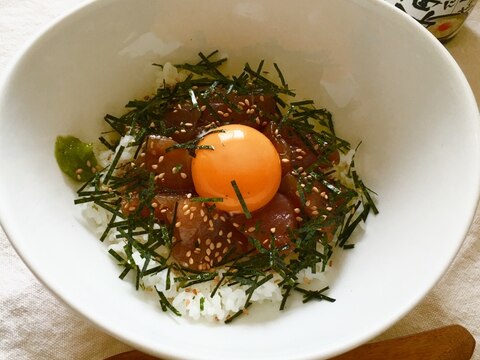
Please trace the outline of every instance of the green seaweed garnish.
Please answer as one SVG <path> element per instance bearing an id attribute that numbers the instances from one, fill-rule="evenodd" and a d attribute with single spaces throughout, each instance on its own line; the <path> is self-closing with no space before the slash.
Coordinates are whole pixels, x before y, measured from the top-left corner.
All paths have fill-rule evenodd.
<path id="1" fill-rule="evenodd" d="M 228 96 L 232 94 L 249 96 L 256 95 L 269 95 L 275 99 L 278 113 L 268 118 L 279 131 L 288 131 L 290 135 L 301 140 L 318 159 L 308 168 L 293 167 L 290 172 L 297 178 L 298 210 L 298 227 L 287 230 L 291 243 L 276 247 L 276 234 L 272 233 L 266 243 L 248 235 L 249 251 L 240 255 L 232 248 L 224 255 L 219 267 L 208 270 L 192 270 L 172 260 L 172 249 L 175 245 L 175 235 L 179 202 L 175 202 L 170 223 L 159 221 L 152 203 L 158 189 L 152 174 L 137 167 L 123 164 L 121 159 L 126 147 L 111 143 L 101 136 L 99 141 L 113 152 L 110 165 L 96 173 L 97 164 L 90 144 L 85 144 L 73 137 L 58 137 L 56 145 L 56 156 L 62 170 L 75 179 L 86 183 L 77 191 L 77 204 L 90 202 L 109 212 L 112 216 L 100 239 L 104 240 L 113 232 L 123 245 L 123 251 L 108 251 L 123 269 L 119 277 L 123 279 L 132 270 L 135 289 L 144 288 L 143 280 L 167 270 L 166 291 L 172 287 L 186 289 L 197 284 L 213 281 L 215 285 L 209 296 L 214 297 L 222 286 L 244 285 L 246 289 L 246 300 L 242 309 L 226 318 L 225 323 L 229 323 L 245 313 L 252 304 L 252 296 L 257 289 L 275 277 L 282 295 L 280 310 L 284 310 L 292 293 L 303 294 L 303 302 L 316 301 L 336 301 L 325 294 L 329 288 L 308 290 L 299 279 L 301 270 L 324 271 L 329 265 L 334 248 L 352 249 L 355 245 L 348 242 L 357 226 L 366 220 L 369 214 L 378 212 L 372 197 L 374 193 L 362 181 L 356 171 L 352 160 L 346 176 L 353 185 L 348 188 L 335 178 L 330 154 L 353 151 L 350 144 L 335 134 L 331 112 L 325 109 L 316 107 L 313 100 L 292 100 L 295 95 L 277 64 L 273 64 L 279 85 L 269 79 L 263 59 L 255 68 L 246 63 L 239 75 L 229 76 L 222 73 L 221 66 L 227 61 L 215 51 L 207 55 L 199 53 L 199 63 L 175 65 L 189 73 L 185 79 L 172 86 L 161 85 L 154 94 L 143 99 L 129 101 L 125 107 L 129 110 L 121 116 L 107 115 L 103 118 L 117 136 L 134 136 L 127 148 L 133 147 L 136 159 L 146 138 L 151 135 L 171 137 L 177 129 L 166 121 L 166 114 L 172 109 L 172 105 L 189 103 L 193 111 L 206 111 L 214 118 L 205 134 L 213 133 L 222 119 L 209 101 L 221 101 L 235 113 L 239 107 Z M 315 186 L 322 187 L 334 207 L 316 209 L 318 216 L 310 216 L 305 212 L 312 192 L 320 190 Z M 175 144 L 165 151 L 185 149 L 194 157 L 197 150 L 215 151 L 211 146 L 199 146 L 200 136 L 192 140 Z M 187 197 L 195 205 L 212 209 L 224 198 L 218 197 L 202 197 L 194 192 Z M 128 194 L 132 189 L 136 191 L 139 206 L 127 216 L 121 212 L 122 201 L 131 199 Z M 181 315 L 164 293 L 156 288 L 162 310 Z M 232 179 L 231 184 L 242 207 L 243 214 L 248 220 L 252 217 L 237 183 Z M 206 310 L 205 293 L 200 299 L 200 311 Z M 178 173 L 183 166 L 179 164 L 172 168 L 172 173 Z M 334 240 L 327 235 L 326 227 L 336 236 Z M 139 254 L 144 263 L 137 264 L 134 259 Z M 91 171 L 79 166 L 88 164 Z M 253 234 L 258 231 L 258 223 Z"/>

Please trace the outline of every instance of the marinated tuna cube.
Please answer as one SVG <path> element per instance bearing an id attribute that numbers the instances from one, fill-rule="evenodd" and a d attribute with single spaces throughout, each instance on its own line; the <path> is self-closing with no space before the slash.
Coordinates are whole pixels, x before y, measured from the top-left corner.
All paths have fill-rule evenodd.
<path id="1" fill-rule="evenodd" d="M 182 191 L 193 191 L 194 187 L 191 175 L 191 157 L 186 149 L 180 149 L 173 148 L 178 143 L 169 138 L 162 136 L 158 136 L 150 135 L 147 139 L 143 148 L 136 161 L 137 166 L 144 168 L 146 170 L 155 174 L 155 182 L 159 189 L 165 192 L 169 190 Z"/>

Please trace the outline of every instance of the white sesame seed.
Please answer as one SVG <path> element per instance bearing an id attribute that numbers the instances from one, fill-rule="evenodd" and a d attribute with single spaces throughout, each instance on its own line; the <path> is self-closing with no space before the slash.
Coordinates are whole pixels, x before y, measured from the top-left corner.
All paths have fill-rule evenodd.
<path id="1" fill-rule="evenodd" d="M 154 170 L 156 170 L 158 167 L 158 165 L 155 164 L 150 167 Z"/>
<path id="2" fill-rule="evenodd" d="M 189 264 L 192 265 L 194 262 L 193 258 L 190 258 L 189 260 Z"/>
<path id="3" fill-rule="evenodd" d="M 154 208 L 157 208 L 158 207 L 158 203 L 154 202 L 152 204 L 151 202 L 151 206 Z"/>
<path id="4" fill-rule="evenodd" d="M 83 169 L 79 168 L 77 169 L 76 169 L 75 173 L 78 174 L 79 174 L 83 173 Z"/>
<path id="5" fill-rule="evenodd" d="M 188 175 L 187 174 L 182 172 L 181 174 L 180 172 L 180 175 L 182 179 L 186 179 Z"/>
<path id="6" fill-rule="evenodd" d="M 263 102 L 264 101 L 264 97 L 262 94 L 259 98 L 261 102 L 262 101 Z"/>
<path id="7" fill-rule="evenodd" d="M 303 218 L 299 217 L 296 217 L 296 220 L 299 222 L 303 221 Z"/>
<path id="8" fill-rule="evenodd" d="M 221 242 L 217 242 L 216 244 L 216 248 L 218 249 L 222 247 L 222 243 Z"/>
<path id="9" fill-rule="evenodd" d="M 310 200 L 307 200 L 305 204 L 307 207 L 310 206 L 311 202 Z"/>
<path id="10" fill-rule="evenodd" d="M 163 179 L 165 175 L 165 173 L 161 173 L 157 175 L 158 179 Z"/>
<path id="11" fill-rule="evenodd" d="M 254 232 L 255 231 L 255 227 L 249 227 L 247 231 L 250 232 Z"/>
<path id="12" fill-rule="evenodd" d="M 232 237 L 233 235 L 233 233 L 232 232 L 228 232 L 230 233 L 226 233 L 228 234 L 226 235 L 228 239 Z"/>
<path id="13" fill-rule="evenodd" d="M 312 190 L 317 193 L 319 193 L 319 189 L 315 186 L 311 188 L 313 189 Z"/>
<path id="14" fill-rule="evenodd" d="M 200 111 L 202 112 L 206 110 L 206 106 L 204 105 L 200 107 Z"/>
<path id="15" fill-rule="evenodd" d="M 179 228 L 181 226 L 181 222 L 180 221 L 176 223 L 175 226 L 177 228 Z"/>
<path id="16" fill-rule="evenodd" d="M 284 163 L 289 163 L 290 161 L 290 160 L 286 158 L 282 158 L 281 162 Z"/>
<path id="17" fill-rule="evenodd" d="M 332 211 L 334 209 L 331 207 L 326 207 L 327 212 L 328 211 Z"/>
<path id="18" fill-rule="evenodd" d="M 295 208 L 294 211 L 295 213 L 299 214 L 301 212 L 300 208 Z"/>
<path id="19" fill-rule="evenodd" d="M 250 106 L 250 103 L 248 99 L 244 99 L 245 104 L 248 106 Z"/>
<path id="20" fill-rule="evenodd" d="M 211 250 L 208 248 L 207 247 L 206 254 L 209 255 L 211 254 Z"/>
<path id="21" fill-rule="evenodd" d="M 187 251 L 186 255 L 187 257 L 191 257 L 191 251 L 189 251 L 191 250 Z"/>

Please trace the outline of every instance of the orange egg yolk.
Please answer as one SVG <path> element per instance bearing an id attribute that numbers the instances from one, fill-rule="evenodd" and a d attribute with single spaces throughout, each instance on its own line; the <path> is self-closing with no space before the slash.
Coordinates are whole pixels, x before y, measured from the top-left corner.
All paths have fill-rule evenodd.
<path id="1" fill-rule="evenodd" d="M 200 149 L 196 151 L 196 156 L 192 161 L 192 175 L 195 188 L 200 197 L 208 197 L 223 198 L 223 202 L 215 202 L 216 208 L 233 213 L 242 213 L 243 211 L 240 201 L 235 192 L 232 182 L 234 180 L 249 211 L 254 211 L 266 205 L 275 195 L 279 187 L 281 179 L 281 164 L 279 155 L 271 141 L 264 135 L 255 129 L 247 126 L 233 124 L 216 128 L 214 132 L 208 134 L 199 142 L 199 146 L 209 145 L 214 149 Z"/>

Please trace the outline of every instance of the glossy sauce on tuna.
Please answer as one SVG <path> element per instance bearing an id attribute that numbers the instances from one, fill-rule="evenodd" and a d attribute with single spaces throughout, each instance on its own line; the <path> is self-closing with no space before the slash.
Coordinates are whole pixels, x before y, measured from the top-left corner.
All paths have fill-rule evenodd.
<path id="1" fill-rule="evenodd" d="M 305 219 L 334 213 L 338 206 L 329 199 L 330 190 L 318 180 L 314 180 L 309 192 L 302 197 L 299 192 L 309 180 L 309 171 L 326 171 L 339 162 L 338 150 L 329 151 L 326 146 L 313 145 L 308 136 L 304 140 L 288 125 L 279 126 L 280 113 L 273 96 L 268 94 L 244 95 L 230 94 L 226 96 L 214 96 L 197 108 L 188 101 L 173 106 L 164 116 L 165 122 L 176 129 L 171 136 L 149 135 L 141 146 L 139 154 L 131 169 L 140 168 L 153 176 L 155 185 L 155 195 L 150 204 L 158 221 L 175 227 L 172 248 L 172 257 L 183 267 L 198 271 L 207 271 L 248 252 L 256 251 L 254 244 L 259 244 L 266 249 L 274 247 L 286 255 L 296 248 L 291 234 Z M 278 192 L 268 204 L 251 214 L 250 219 L 244 214 L 231 214 L 217 209 L 214 202 L 194 201 L 197 197 L 191 175 L 192 152 L 177 146 L 198 138 L 210 130 L 226 124 L 240 124 L 252 127 L 262 132 L 272 143 L 280 156 L 282 169 L 282 181 Z M 121 210 L 125 216 L 146 216 L 149 212 L 147 208 L 141 209 L 138 193 L 142 189 L 133 189 L 123 195 Z M 339 224 L 320 229 L 331 239 Z"/>

